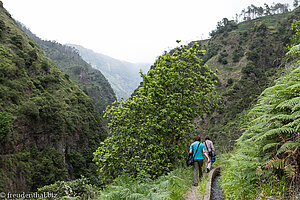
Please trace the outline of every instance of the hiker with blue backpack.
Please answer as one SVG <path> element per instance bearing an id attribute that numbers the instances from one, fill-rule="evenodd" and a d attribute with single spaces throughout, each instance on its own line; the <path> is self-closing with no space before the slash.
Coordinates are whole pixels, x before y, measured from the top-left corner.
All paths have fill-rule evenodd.
<path id="1" fill-rule="evenodd" d="M 194 140 L 195 141 L 191 144 L 189 153 L 192 158 L 193 158 L 194 174 L 194 186 L 198 186 L 198 184 L 203 175 L 202 170 L 203 162 L 204 158 L 203 154 L 205 155 L 208 161 L 206 162 L 210 162 L 210 159 L 206 152 L 204 144 L 200 142 L 200 136 L 195 136 Z"/>

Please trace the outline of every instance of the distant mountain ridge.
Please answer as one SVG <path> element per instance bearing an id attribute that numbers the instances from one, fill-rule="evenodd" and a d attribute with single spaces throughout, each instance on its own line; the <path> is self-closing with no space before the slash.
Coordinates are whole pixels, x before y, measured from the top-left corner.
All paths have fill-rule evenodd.
<path id="1" fill-rule="evenodd" d="M 145 73 L 147 72 L 150 67 L 150 64 L 144 63 L 132 63 L 125 61 L 120 60 L 107 56 L 103 54 L 94 52 L 94 51 L 75 44 L 66 44 L 68 45 L 77 49 L 78 49 L 79 53 L 84 60 L 89 63 L 92 67 L 101 71 L 110 83 L 115 92 L 118 99 L 122 97 L 125 99 L 129 97 L 134 91 L 138 86 L 142 80 L 139 73 L 140 69 Z"/>
<path id="2" fill-rule="evenodd" d="M 58 67 L 65 73 L 69 75 L 71 80 L 72 80 L 92 98 L 96 109 L 101 115 L 107 106 L 112 104 L 116 99 L 115 94 L 111 86 L 108 81 L 102 73 L 98 70 L 92 67 L 85 61 L 81 57 L 78 53 L 76 48 L 65 45 L 63 45 L 54 41 L 46 41 L 41 39 L 33 33 L 21 23 L 18 23 L 25 33 L 33 39 L 41 48 L 45 52 L 45 56 L 53 60 Z"/>

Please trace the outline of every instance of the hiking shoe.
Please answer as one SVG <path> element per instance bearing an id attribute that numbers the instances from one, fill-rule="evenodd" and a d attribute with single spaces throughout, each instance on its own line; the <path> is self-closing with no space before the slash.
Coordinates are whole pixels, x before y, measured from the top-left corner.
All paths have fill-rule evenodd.
<path id="1" fill-rule="evenodd" d="M 210 170 L 209 168 L 206 169 L 207 171 L 208 174 Z"/>
<path id="2" fill-rule="evenodd" d="M 193 186 L 197 187 L 199 185 L 197 184 L 193 184 Z"/>

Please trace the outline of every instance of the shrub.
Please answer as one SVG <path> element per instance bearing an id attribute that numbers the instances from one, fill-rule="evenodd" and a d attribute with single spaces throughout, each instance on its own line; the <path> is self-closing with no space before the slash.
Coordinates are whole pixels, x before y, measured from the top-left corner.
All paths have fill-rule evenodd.
<path id="1" fill-rule="evenodd" d="M 23 49 L 23 39 L 21 35 L 14 35 L 16 36 L 12 36 L 11 39 L 11 43 L 18 47 L 19 49 Z"/>
<path id="2" fill-rule="evenodd" d="M 39 188 L 38 187 L 38 192 L 43 193 L 43 192 L 48 193 L 52 193 L 56 195 L 60 199 L 73 199 L 72 197 L 78 197 L 74 199 L 88 200 L 91 199 L 95 199 L 96 196 L 98 192 L 99 188 L 96 187 L 90 184 L 88 179 L 84 177 L 80 177 L 82 178 L 71 181 L 58 181 L 53 184 L 44 186 L 45 187 Z"/>
<path id="3" fill-rule="evenodd" d="M 6 139 L 6 137 L 10 131 L 10 130 L 12 126 L 13 116 L 11 114 L 4 111 L 2 112 L 0 112 L 0 143 L 4 142 Z"/>
<path id="4" fill-rule="evenodd" d="M 240 59 L 243 55 L 243 50 L 240 48 L 236 49 L 233 51 L 233 58 L 232 56 L 233 62 L 237 63 L 235 62 L 239 62 Z"/>
<path id="5" fill-rule="evenodd" d="M 228 55 L 228 54 L 225 49 L 223 52 L 221 52 L 218 58 L 218 62 L 225 65 L 229 62 L 225 59 Z"/>

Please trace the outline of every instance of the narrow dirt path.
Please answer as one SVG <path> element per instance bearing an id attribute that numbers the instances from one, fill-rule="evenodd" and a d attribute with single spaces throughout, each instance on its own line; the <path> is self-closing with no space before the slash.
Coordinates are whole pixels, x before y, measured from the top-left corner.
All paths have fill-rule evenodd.
<path id="1" fill-rule="evenodd" d="M 185 200 L 199 200 L 200 198 L 200 196 L 198 192 L 198 187 L 192 186 L 190 190 L 186 195 Z"/>

